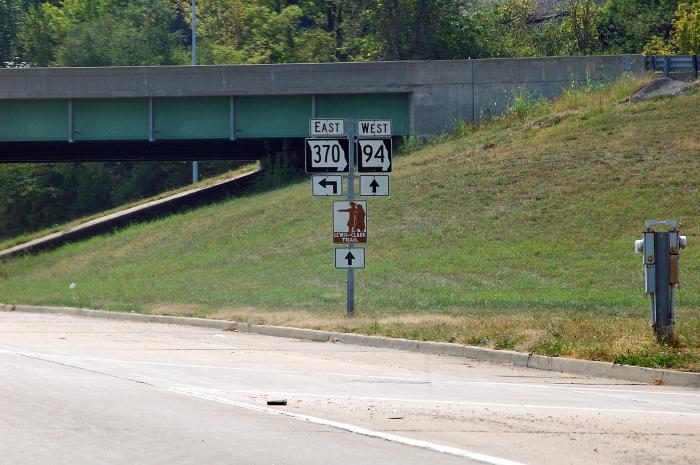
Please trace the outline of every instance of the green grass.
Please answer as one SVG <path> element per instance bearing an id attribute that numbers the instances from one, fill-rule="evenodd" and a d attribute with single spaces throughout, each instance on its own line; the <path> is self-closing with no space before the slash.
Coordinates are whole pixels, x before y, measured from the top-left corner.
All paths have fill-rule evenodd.
<path id="1" fill-rule="evenodd" d="M 698 370 L 700 350 L 700 245 L 693 240 L 700 235 L 700 97 L 698 93 L 632 105 L 618 103 L 638 88 L 639 82 L 623 81 L 591 93 L 574 90 L 554 104 L 520 102 L 517 112 L 477 127 L 461 124 L 458 137 L 445 137 L 396 158 L 390 199 L 368 199 L 369 237 L 366 269 L 357 273 L 357 319 L 344 320 L 345 274 L 333 268 L 330 199 L 311 199 L 308 180 L 132 227 L 34 256 L 19 257 L 0 264 L 0 302 L 65 305 L 121 310 L 220 317 L 246 321 L 465 343 L 555 355 Z M 675 347 L 659 346 L 649 333 L 648 302 L 643 294 L 641 258 L 632 249 L 646 218 L 678 218 L 690 243 L 681 256 L 683 289 L 677 294 L 679 342 Z"/>

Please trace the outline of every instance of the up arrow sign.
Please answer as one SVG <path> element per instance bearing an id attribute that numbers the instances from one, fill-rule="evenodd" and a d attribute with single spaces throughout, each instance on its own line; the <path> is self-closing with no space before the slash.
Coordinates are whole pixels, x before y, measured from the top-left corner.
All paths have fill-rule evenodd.
<path id="1" fill-rule="evenodd" d="M 384 197 L 389 196 L 389 175 L 362 175 L 360 178 L 360 195 L 363 196 Z"/>
<path id="2" fill-rule="evenodd" d="M 365 268 L 365 248 L 335 248 L 335 269 L 352 269 Z"/>
<path id="3" fill-rule="evenodd" d="M 345 256 L 345 260 L 347 261 L 349 267 L 352 267 L 353 261 L 355 258 L 352 252 L 347 252 L 349 253 Z"/>

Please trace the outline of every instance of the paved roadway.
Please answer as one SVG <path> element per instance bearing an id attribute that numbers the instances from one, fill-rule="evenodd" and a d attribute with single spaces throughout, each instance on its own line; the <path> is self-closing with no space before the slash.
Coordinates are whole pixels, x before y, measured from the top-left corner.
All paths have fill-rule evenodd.
<path id="1" fill-rule="evenodd" d="M 698 463 L 700 455 L 700 391 L 603 380 L 477 362 L 465 359 L 329 343 L 319 343 L 164 324 L 123 322 L 56 315 L 0 312 L 0 464 L 333 464 L 591 464 Z M 287 398 L 288 406 L 267 407 L 266 400 Z"/>

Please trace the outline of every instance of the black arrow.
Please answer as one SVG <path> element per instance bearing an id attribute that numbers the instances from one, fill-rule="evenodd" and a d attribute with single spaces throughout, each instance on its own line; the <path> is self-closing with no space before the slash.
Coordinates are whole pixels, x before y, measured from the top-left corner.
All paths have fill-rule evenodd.
<path id="1" fill-rule="evenodd" d="M 349 253 L 345 256 L 345 260 L 347 260 L 348 264 L 348 266 L 352 266 L 353 260 L 355 259 L 354 255 L 350 252 L 347 252 Z"/>
<path id="2" fill-rule="evenodd" d="M 380 187 L 376 180 L 377 179 L 373 179 L 372 184 L 371 182 L 369 186 L 372 188 L 372 191 L 375 195 L 376 193 L 378 188 Z"/>
<path id="3" fill-rule="evenodd" d="M 338 186 L 337 181 L 329 181 L 325 178 L 323 178 L 320 182 L 319 180 L 319 185 L 323 187 L 324 189 L 331 185 L 333 186 L 333 194 L 336 194 Z"/>

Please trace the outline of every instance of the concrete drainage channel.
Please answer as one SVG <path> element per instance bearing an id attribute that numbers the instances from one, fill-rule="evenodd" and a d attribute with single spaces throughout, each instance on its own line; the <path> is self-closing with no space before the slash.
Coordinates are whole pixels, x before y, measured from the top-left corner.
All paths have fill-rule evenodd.
<path id="1" fill-rule="evenodd" d="M 72 228 L 54 233 L 4 250 L 0 250 L 0 260 L 16 255 L 57 247 L 68 242 L 80 240 L 92 236 L 104 233 L 131 223 L 150 219 L 182 210 L 196 207 L 242 191 L 253 183 L 261 174 L 261 170 L 257 170 L 245 173 L 202 187 L 197 187 L 159 199 L 150 201 L 104 216 L 82 223 Z"/>
<path id="2" fill-rule="evenodd" d="M 242 333 L 252 333 L 269 336 L 291 338 L 320 342 L 335 342 L 354 345 L 462 357 L 486 362 L 510 364 L 516 366 L 595 377 L 646 383 L 658 383 L 666 385 L 688 387 L 700 387 L 700 373 L 687 372 L 622 365 L 612 363 L 551 357 L 527 353 L 503 350 L 496 350 L 450 343 L 416 341 L 412 340 L 295 328 L 260 325 L 220 320 L 138 314 L 65 307 L 53 307 L 13 305 L 0 304 L 0 311 L 12 311 L 36 313 L 48 313 L 126 321 L 149 322 L 211 328 L 225 330 L 236 330 Z"/>

